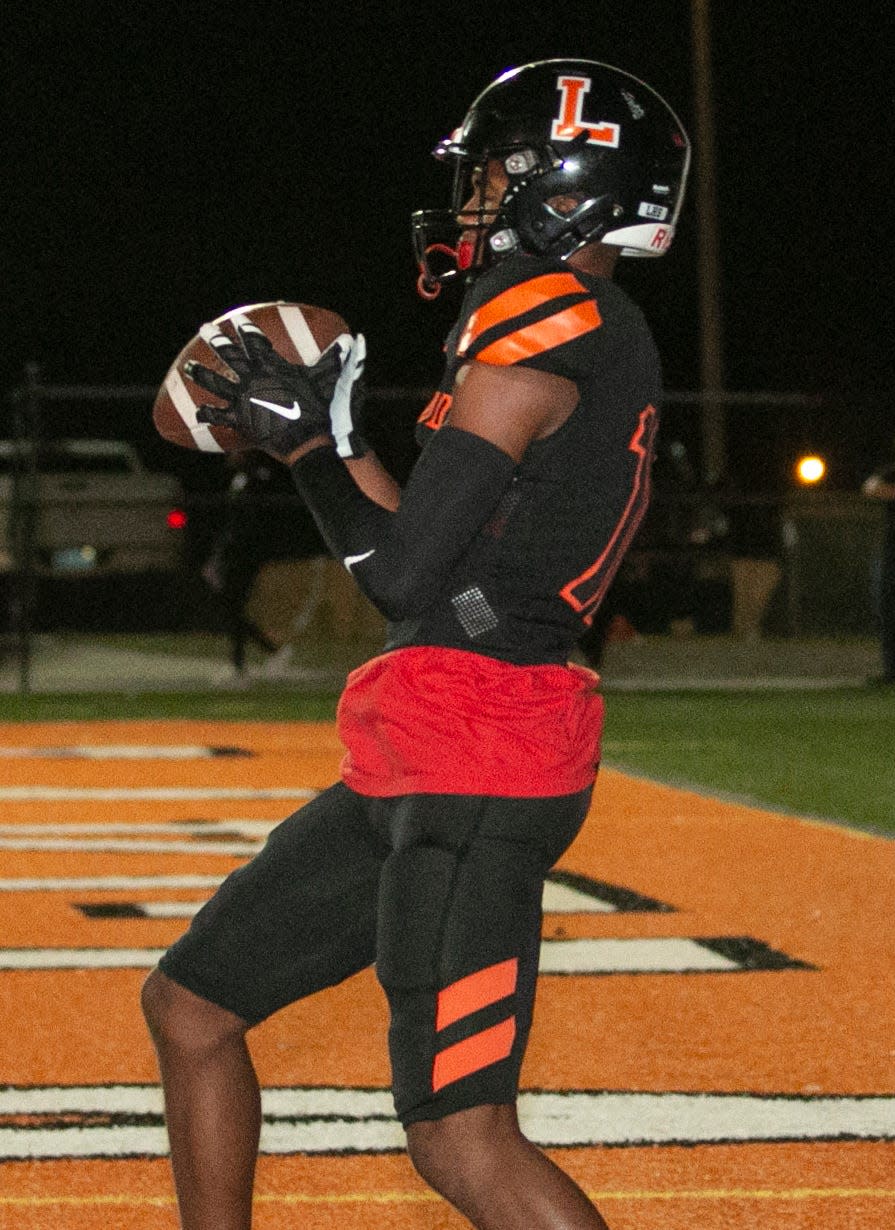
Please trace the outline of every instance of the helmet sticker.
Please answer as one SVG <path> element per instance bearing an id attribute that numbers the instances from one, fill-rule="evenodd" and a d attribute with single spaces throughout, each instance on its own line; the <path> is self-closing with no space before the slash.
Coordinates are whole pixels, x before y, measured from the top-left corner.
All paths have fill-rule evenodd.
<path id="1" fill-rule="evenodd" d="M 591 88 L 591 78 L 574 75 L 557 77 L 557 88 L 561 93 L 560 112 L 559 117 L 553 119 L 551 129 L 551 139 L 571 141 L 584 132 L 588 133 L 588 143 L 606 145 L 617 149 L 619 145 L 620 128 L 618 124 L 603 121 L 595 123 L 583 119 L 584 97 Z"/>
<path id="2" fill-rule="evenodd" d="M 620 93 L 627 104 L 633 118 L 636 120 L 643 118 L 646 113 L 644 109 L 632 93 L 626 90 L 622 89 Z"/>
<path id="3" fill-rule="evenodd" d="M 649 202 L 640 202 L 637 210 L 638 216 L 649 218 L 659 221 L 664 221 L 668 216 L 669 212 L 668 207 Z"/>

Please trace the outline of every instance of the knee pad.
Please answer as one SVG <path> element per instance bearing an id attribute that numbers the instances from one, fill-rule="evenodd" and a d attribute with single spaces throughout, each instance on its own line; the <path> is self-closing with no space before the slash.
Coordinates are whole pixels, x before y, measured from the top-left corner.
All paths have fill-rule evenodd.
<path id="1" fill-rule="evenodd" d="M 422 840 L 406 846 L 386 858 L 380 883 L 377 974 L 388 998 L 392 1016 L 389 1034 L 393 1091 L 397 1113 L 405 1124 L 421 1119 L 435 1119 L 473 1105 L 513 1101 L 530 1022 L 538 949 L 540 882 L 526 855 L 501 843 L 477 840 L 464 849 Z"/>
<path id="2" fill-rule="evenodd" d="M 408 847 L 389 856 L 384 863 L 380 883 L 377 961 L 377 972 L 380 982 L 387 991 L 435 989 L 444 927 L 452 896 L 457 872 L 458 858 L 456 851 L 434 844 L 423 843 Z"/>

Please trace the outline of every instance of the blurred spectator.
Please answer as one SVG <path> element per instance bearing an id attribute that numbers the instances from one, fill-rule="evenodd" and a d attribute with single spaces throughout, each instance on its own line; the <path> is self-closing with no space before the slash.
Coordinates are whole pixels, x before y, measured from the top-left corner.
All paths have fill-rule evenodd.
<path id="1" fill-rule="evenodd" d="M 702 481 L 682 441 L 674 439 L 667 440 L 660 434 L 652 472 L 653 498 L 631 548 L 588 630 L 578 639 L 578 649 L 589 666 L 600 669 L 606 645 L 619 640 L 632 640 L 640 634 L 665 634 L 678 628 L 693 630 L 715 630 L 717 596 L 704 576 L 713 570 L 705 564 L 721 551 L 729 531 L 728 517 L 721 495 Z"/>
<path id="2" fill-rule="evenodd" d="M 895 685 L 895 459 L 891 461 L 869 476 L 862 485 L 862 492 L 866 497 L 884 502 L 884 531 L 878 572 L 877 605 L 881 641 L 882 673 L 869 682 L 887 685 Z"/>
<path id="3" fill-rule="evenodd" d="M 306 558 L 326 553 L 310 515 L 294 490 L 287 471 L 260 452 L 231 453 L 226 460 L 233 470 L 228 489 L 225 520 L 202 571 L 203 577 L 222 600 L 226 630 L 229 640 L 231 670 L 235 681 L 246 676 L 248 646 L 255 645 L 268 655 L 266 666 L 273 667 L 291 647 L 277 644 L 246 615 L 246 604 L 261 566 L 274 560 Z"/>

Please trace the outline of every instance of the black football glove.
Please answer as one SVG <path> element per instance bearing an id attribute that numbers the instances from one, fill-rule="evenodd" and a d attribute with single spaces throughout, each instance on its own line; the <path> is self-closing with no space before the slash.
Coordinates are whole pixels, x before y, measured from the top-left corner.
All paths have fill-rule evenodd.
<path id="1" fill-rule="evenodd" d="M 211 425 L 230 428 L 249 443 L 276 456 L 285 456 L 312 437 L 331 432 L 329 409 L 346 357 L 352 353 L 354 341 L 349 334 L 341 334 L 312 366 L 290 363 L 275 351 L 271 342 L 261 329 L 246 317 L 237 315 L 234 320 L 238 342 L 215 325 L 206 325 L 199 331 L 237 377 L 234 381 L 195 361 L 184 364 L 184 374 L 226 404 L 223 408 L 203 404 L 197 411 L 197 421 Z"/>

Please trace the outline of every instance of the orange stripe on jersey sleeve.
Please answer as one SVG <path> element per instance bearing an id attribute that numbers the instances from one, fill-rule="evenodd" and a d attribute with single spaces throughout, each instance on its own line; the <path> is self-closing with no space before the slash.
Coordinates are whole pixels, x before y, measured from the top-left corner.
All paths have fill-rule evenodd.
<path id="1" fill-rule="evenodd" d="M 418 423 L 437 431 L 442 425 L 452 404 L 452 395 L 438 390 L 432 397 L 418 418 Z"/>
<path id="2" fill-rule="evenodd" d="M 551 299 L 566 295 L 583 293 L 585 288 L 572 273 L 555 273 L 542 275 L 512 287 L 491 299 L 471 315 L 458 345 L 457 353 L 462 357 L 468 348 L 483 332 L 512 318 L 539 306 Z"/>
<path id="3" fill-rule="evenodd" d="M 486 347 L 475 356 L 476 360 L 498 366 L 508 366 L 535 356 L 573 339 L 599 327 L 603 321 L 593 300 L 587 300 L 507 335 Z"/>
<path id="4" fill-rule="evenodd" d="M 432 1082 L 433 1092 L 437 1092 L 442 1088 L 497 1062 L 508 1057 L 512 1050 L 516 1032 L 515 1018 L 512 1017 L 469 1038 L 450 1046 L 436 1055 L 433 1067 Z"/>
<path id="5" fill-rule="evenodd" d="M 442 1030 L 452 1023 L 512 994 L 516 988 L 518 969 L 518 958 L 514 958 L 492 965 L 456 981 L 437 993 L 436 1030 Z"/>

